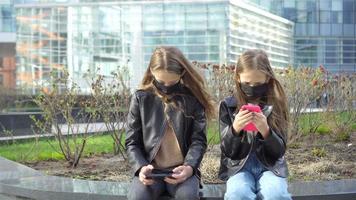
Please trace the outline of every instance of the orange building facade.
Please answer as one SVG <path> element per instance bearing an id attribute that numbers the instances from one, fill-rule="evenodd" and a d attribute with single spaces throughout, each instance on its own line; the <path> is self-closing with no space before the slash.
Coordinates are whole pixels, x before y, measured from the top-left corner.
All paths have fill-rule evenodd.
<path id="1" fill-rule="evenodd" d="M 15 89 L 16 83 L 15 75 L 16 73 L 16 64 L 15 57 L 0 57 L 0 86 L 11 89 Z"/>

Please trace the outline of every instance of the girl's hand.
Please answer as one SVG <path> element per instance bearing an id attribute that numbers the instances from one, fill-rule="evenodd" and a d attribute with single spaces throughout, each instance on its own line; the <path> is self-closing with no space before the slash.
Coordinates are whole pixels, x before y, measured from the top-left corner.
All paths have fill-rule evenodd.
<path id="1" fill-rule="evenodd" d="M 193 168 L 191 166 L 187 165 L 182 165 L 172 169 L 173 173 L 172 177 L 167 177 L 163 180 L 166 182 L 170 184 L 177 184 L 183 182 L 187 179 L 193 175 Z"/>
<path id="2" fill-rule="evenodd" d="M 236 133 L 239 133 L 248 123 L 252 122 L 253 116 L 253 112 L 247 111 L 249 110 L 244 110 L 240 109 L 238 113 L 235 117 L 233 124 L 233 128 Z"/>
<path id="3" fill-rule="evenodd" d="M 261 113 L 253 113 L 253 118 L 252 122 L 256 127 L 258 131 L 262 134 L 263 138 L 267 138 L 269 134 L 269 127 L 267 123 L 267 118 Z"/>
<path id="4" fill-rule="evenodd" d="M 143 166 L 140 171 L 139 176 L 139 180 L 145 185 L 151 185 L 155 182 L 154 181 L 153 179 L 149 179 L 146 177 L 149 173 L 150 174 L 154 167 L 151 165 L 146 165 L 148 166 Z"/>

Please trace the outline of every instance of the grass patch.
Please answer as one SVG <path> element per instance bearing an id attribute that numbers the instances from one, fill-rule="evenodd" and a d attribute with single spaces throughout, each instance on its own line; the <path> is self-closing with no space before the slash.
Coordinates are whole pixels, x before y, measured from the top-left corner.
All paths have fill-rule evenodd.
<path id="1" fill-rule="evenodd" d="M 37 141 L 33 139 L 24 141 L 16 141 L 12 144 L 8 144 L 4 143 L 0 144 L 0 156 L 14 161 L 21 162 L 32 162 L 46 160 L 63 160 L 64 156 L 61 154 L 59 146 L 56 140 L 52 139 L 46 139 L 42 138 Z M 97 136 L 93 136 L 88 138 L 83 154 L 84 158 L 86 156 L 102 154 L 103 153 L 113 153 L 113 141 L 110 135 L 99 135 Z M 210 144 L 219 144 L 220 140 L 217 123 L 210 123 L 207 132 L 207 137 Z M 83 138 L 78 137 L 79 144 Z M 121 144 L 124 144 L 125 138 L 124 136 Z M 72 147 L 74 146 L 73 142 L 70 138 Z"/>
<path id="2" fill-rule="evenodd" d="M 350 122 L 350 119 L 355 118 L 356 112 L 356 111 L 344 111 L 343 112 L 339 112 L 317 113 L 308 113 L 302 114 L 299 120 L 299 125 L 300 129 L 303 134 L 304 135 L 308 135 L 315 132 L 316 133 L 322 135 L 330 134 L 334 131 L 332 127 L 337 126 L 347 126 L 347 127 L 351 126 L 351 130 L 356 130 L 356 123 Z"/>
<path id="3" fill-rule="evenodd" d="M 356 131 L 356 123 L 354 123 L 351 125 L 351 129 L 352 131 Z"/>
<path id="4" fill-rule="evenodd" d="M 288 144 L 288 148 L 295 149 L 301 148 L 300 147 L 301 145 L 299 143 L 295 142 L 294 143 Z"/>
<path id="5" fill-rule="evenodd" d="M 321 134 L 319 135 L 324 135 L 331 134 L 332 132 L 331 128 L 330 128 L 327 126 L 323 124 L 321 125 L 317 128 L 316 133 Z"/>
<path id="6" fill-rule="evenodd" d="M 316 127 L 321 125 L 322 118 L 320 113 L 304 113 L 306 114 L 302 114 L 299 119 L 299 125 L 300 129 L 304 136 L 305 135 L 309 135 L 311 132 L 315 131 L 316 133 Z"/>
<path id="7" fill-rule="evenodd" d="M 0 156 L 19 162 L 29 162 L 45 160 L 60 160 L 64 159 L 64 158 L 60 151 L 59 146 L 56 140 L 52 139 L 41 139 L 37 141 L 33 140 L 29 140 L 21 142 L 17 142 L 13 144 L 9 145 L 3 144 L 0 145 Z M 86 146 L 83 153 L 83 156 L 94 155 L 92 154 L 113 153 L 113 141 L 110 135 L 101 135 L 99 136 L 94 136 L 87 139 Z M 73 146 L 73 140 L 71 140 L 71 146 Z M 82 138 L 79 138 L 78 141 L 79 142 Z"/>
<path id="8" fill-rule="evenodd" d="M 213 121 L 208 124 L 207 133 L 207 140 L 209 145 L 221 144 L 220 143 L 220 136 L 218 127 L 218 123 L 215 121 Z"/>
<path id="9" fill-rule="evenodd" d="M 337 142 L 341 142 L 350 140 L 350 133 L 344 132 L 342 132 L 338 134 L 337 133 L 335 141 Z"/>
<path id="10" fill-rule="evenodd" d="M 320 157 L 325 157 L 326 155 L 326 150 L 323 148 L 319 148 L 315 147 L 311 150 L 313 151 L 311 152 L 313 156 Z"/>

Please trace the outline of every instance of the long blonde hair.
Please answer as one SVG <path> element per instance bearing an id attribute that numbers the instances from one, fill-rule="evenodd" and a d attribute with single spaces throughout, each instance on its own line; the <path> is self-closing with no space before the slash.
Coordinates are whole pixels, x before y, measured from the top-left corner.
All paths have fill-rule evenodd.
<path id="1" fill-rule="evenodd" d="M 180 75 L 182 75 L 181 83 L 187 87 L 191 92 L 195 96 L 205 109 L 206 116 L 212 119 L 215 113 L 214 106 L 212 99 L 207 90 L 204 78 L 199 73 L 197 69 L 187 60 L 183 54 L 178 48 L 169 46 L 160 46 L 155 49 L 151 57 L 149 65 L 145 73 L 139 89 L 153 91 L 157 96 L 161 97 L 164 103 L 169 103 L 170 96 L 160 92 L 153 86 L 153 80 L 154 78 L 151 72 L 157 70 L 162 70 Z"/>
<path id="2" fill-rule="evenodd" d="M 286 134 L 288 130 L 289 112 L 287 104 L 287 99 L 284 91 L 280 83 L 277 79 L 271 67 L 267 54 L 262 50 L 256 49 L 246 51 L 239 57 L 234 75 L 237 92 L 236 98 L 238 103 L 237 110 L 240 110 L 241 106 L 247 103 L 247 97 L 242 90 L 240 84 L 240 78 L 239 74 L 248 69 L 257 70 L 265 74 L 268 78 L 268 89 L 267 96 L 264 103 L 274 106 L 271 114 L 268 118 L 268 123 L 272 129 L 276 130 L 280 133 Z M 283 135 L 286 140 L 286 135 Z"/>

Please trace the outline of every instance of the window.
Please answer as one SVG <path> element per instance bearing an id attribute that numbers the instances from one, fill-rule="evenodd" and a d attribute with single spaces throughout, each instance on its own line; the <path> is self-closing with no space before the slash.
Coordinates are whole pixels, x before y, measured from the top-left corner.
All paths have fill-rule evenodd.
<path id="1" fill-rule="evenodd" d="M 331 24 L 320 24 L 320 35 L 326 36 L 331 34 Z"/>
<path id="2" fill-rule="evenodd" d="M 284 1 L 284 7 L 289 8 L 295 8 L 295 0 L 287 0 L 289 1 Z"/>
<path id="3" fill-rule="evenodd" d="M 337 41 L 335 40 L 327 40 L 325 41 L 326 45 L 334 45 L 332 46 L 337 45 Z"/>
<path id="4" fill-rule="evenodd" d="M 296 26 L 295 31 L 297 35 L 306 35 L 306 28 L 307 30 L 306 25 L 305 23 L 296 23 Z"/>
<path id="5" fill-rule="evenodd" d="M 297 14 L 297 22 L 300 22 L 302 23 L 305 22 L 303 23 L 307 22 L 307 12 L 303 11 L 298 11 Z"/>
<path id="6" fill-rule="evenodd" d="M 308 35 L 319 35 L 319 28 L 318 24 L 307 24 L 308 31 Z"/>
<path id="7" fill-rule="evenodd" d="M 343 3 L 343 10 L 346 11 L 352 11 L 353 9 L 354 0 L 344 0 Z"/>
<path id="8" fill-rule="evenodd" d="M 188 54 L 188 58 L 191 60 L 196 61 L 203 61 L 207 60 L 207 54 Z"/>
<path id="9" fill-rule="evenodd" d="M 329 63 L 333 64 L 337 63 L 337 59 L 335 58 L 325 58 L 325 63 Z"/>
<path id="10" fill-rule="evenodd" d="M 343 27 L 344 35 L 347 36 L 354 36 L 354 25 L 352 24 L 344 24 Z"/>
<path id="11" fill-rule="evenodd" d="M 350 64 L 354 62 L 354 60 L 353 59 L 345 58 L 343 59 L 343 63 L 350 63 Z"/>
<path id="12" fill-rule="evenodd" d="M 284 8 L 283 13 L 283 17 L 288 19 L 292 21 L 295 21 L 296 20 L 297 12 L 295 8 Z"/>
<path id="13" fill-rule="evenodd" d="M 332 4 L 331 0 L 321 0 L 320 3 L 320 10 L 329 10 Z"/>
<path id="14" fill-rule="evenodd" d="M 345 10 L 343 13 L 343 22 L 346 24 L 352 24 L 354 21 L 354 12 L 352 11 Z"/>
<path id="15" fill-rule="evenodd" d="M 342 24 L 332 24 L 332 35 L 339 36 L 343 35 L 342 34 L 343 29 Z"/>
<path id="16" fill-rule="evenodd" d="M 190 38 L 186 38 L 186 43 L 189 44 L 205 44 L 206 40 L 205 37 L 188 37 Z"/>
<path id="17" fill-rule="evenodd" d="M 350 46 L 354 45 L 354 41 L 352 40 L 343 40 L 343 45 L 352 45 Z"/>
<path id="18" fill-rule="evenodd" d="M 334 0 L 330 3 L 332 3 L 332 10 L 335 11 L 342 11 L 342 0 Z"/>
<path id="19" fill-rule="evenodd" d="M 331 15 L 331 19 L 332 23 L 342 23 L 342 12 L 338 11 L 332 11 Z"/>
<path id="20" fill-rule="evenodd" d="M 203 53 L 207 51 L 207 47 L 205 46 L 199 46 L 193 45 L 195 46 L 187 46 L 186 48 L 189 53 L 200 52 L 198 53 Z"/>
<path id="21" fill-rule="evenodd" d="M 160 4 L 154 5 L 155 4 L 151 5 L 146 5 L 143 10 L 144 12 L 144 16 L 149 16 L 153 14 L 162 13 L 163 11 L 163 7 L 162 5 L 164 4 Z"/>
<path id="22" fill-rule="evenodd" d="M 297 9 L 300 10 L 306 10 L 306 1 L 302 1 L 304 0 L 300 1 L 297 1 Z"/>
<path id="23" fill-rule="evenodd" d="M 331 16 L 330 18 L 330 12 L 326 11 L 321 11 L 320 14 L 320 22 L 323 23 L 330 23 L 331 19 L 330 20 Z"/>
<path id="24" fill-rule="evenodd" d="M 219 54 L 209 54 L 209 60 L 219 60 Z"/>
<path id="25" fill-rule="evenodd" d="M 310 11 L 312 12 L 307 12 L 307 22 L 310 23 L 316 23 L 317 21 L 317 12 L 315 11 Z M 330 15 L 329 17 L 329 22 L 330 20 Z"/>
<path id="26" fill-rule="evenodd" d="M 226 5 L 218 3 L 219 4 L 209 4 L 208 6 L 208 10 L 211 12 L 224 12 L 225 10 Z"/>
<path id="27" fill-rule="evenodd" d="M 210 52 L 219 52 L 219 46 L 210 46 L 209 49 Z"/>

